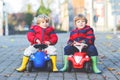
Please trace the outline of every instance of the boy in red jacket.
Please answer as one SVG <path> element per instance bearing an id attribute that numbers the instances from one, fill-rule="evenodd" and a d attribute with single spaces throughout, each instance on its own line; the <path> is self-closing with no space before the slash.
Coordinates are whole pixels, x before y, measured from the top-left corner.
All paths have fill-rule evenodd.
<path id="1" fill-rule="evenodd" d="M 91 57 L 93 68 L 94 73 L 100 73 L 102 72 L 98 69 L 97 64 L 97 59 L 98 53 L 96 48 L 94 44 L 95 38 L 93 30 L 90 26 L 86 25 L 87 24 L 87 20 L 85 16 L 81 14 L 80 14 L 74 17 L 74 24 L 76 27 L 75 29 L 71 31 L 69 39 L 67 44 L 68 44 L 64 49 L 64 66 L 61 70 L 60 68 L 60 71 L 65 71 L 67 69 L 68 65 L 68 59 L 67 61 L 68 55 L 74 54 L 75 52 L 79 52 L 79 50 L 77 46 L 82 45 L 87 44 L 88 47 L 86 48 L 81 49 L 85 51 L 86 51 L 89 56 Z"/>
<path id="2" fill-rule="evenodd" d="M 58 38 L 55 32 L 54 33 L 54 28 L 51 26 L 49 26 L 49 20 L 48 16 L 44 15 L 39 15 L 37 18 L 37 20 L 36 25 L 33 25 L 27 35 L 28 40 L 31 44 L 31 46 L 29 46 L 29 47 L 25 49 L 23 58 L 21 66 L 19 68 L 15 69 L 20 72 L 24 71 L 26 68 L 26 66 L 29 60 L 29 56 L 33 53 L 34 53 L 39 49 L 37 49 L 33 47 L 35 43 L 36 44 L 45 44 L 49 46 L 45 49 L 50 56 L 51 60 L 52 58 L 53 67 L 53 71 L 58 71 L 57 67 L 56 66 L 56 57 L 57 53 L 56 52 L 56 48 L 53 46 L 57 43 L 58 39 Z"/>

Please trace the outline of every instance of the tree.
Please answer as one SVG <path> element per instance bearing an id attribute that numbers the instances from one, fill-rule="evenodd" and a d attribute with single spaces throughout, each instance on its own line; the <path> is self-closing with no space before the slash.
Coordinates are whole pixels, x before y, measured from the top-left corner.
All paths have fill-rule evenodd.
<path id="1" fill-rule="evenodd" d="M 38 16 L 40 14 L 44 14 L 48 15 L 52 12 L 51 11 L 50 9 L 45 7 L 43 1 L 44 0 L 39 1 L 41 2 L 41 4 L 37 11 L 36 16 Z"/>
<path id="2" fill-rule="evenodd" d="M 32 23 L 33 18 L 33 14 L 29 13 L 27 13 L 26 12 L 25 17 L 24 19 L 28 26 L 29 24 L 29 27 Z"/>
<path id="3" fill-rule="evenodd" d="M 24 19 L 28 26 L 30 26 L 32 24 L 33 16 L 32 9 L 30 8 L 32 8 L 30 4 L 28 4 L 27 7 L 27 13 L 26 11 Z"/>

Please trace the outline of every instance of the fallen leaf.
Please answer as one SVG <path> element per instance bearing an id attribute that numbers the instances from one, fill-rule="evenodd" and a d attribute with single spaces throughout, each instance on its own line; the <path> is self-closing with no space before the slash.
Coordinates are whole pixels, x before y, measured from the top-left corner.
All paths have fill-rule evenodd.
<path id="1" fill-rule="evenodd" d="M 27 72 L 27 76 L 30 76 L 29 72 L 28 74 Z"/>
<path id="2" fill-rule="evenodd" d="M 116 50 L 119 52 L 120 52 L 120 49 Z"/>
<path id="3" fill-rule="evenodd" d="M 11 42 L 14 42 L 14 39 L 10 39 Z"/>
<path id="4" fill-rule="evenodd" d="M 11 75 L 9 74 L 5 74 L 4 77 L 9 77 Z"/>
<path id="5" fill-rule="evenodd" d="M 112 36 L 111 35 L 107 35 L 106 38 L 107 39 L 112 39 Z"/>
<path id="6" fill-rule="evenodd" d="M 27 48 L 22 48 L 17 51 L 23 51 Z"/>
<path id="7" fill-rule="evenodd" d="M 112 50 L 112 52 L 117 52 L 117 50 Z"/>
<path id="8" fill-rule="evenodd" d="M 118 75 L 120 75 L 120 72 L 115 73 Z"/>
<path id="9" fill-rule="evenodd" d="M 105 55 L 99 55 L 100 60 L 101 59 L 105 58 Z"/>
<path id="10" fill-rule="evenodd" d="M 26 77 L 27 76 L 29 76 L 31 75 L 27 72 L 25 72 Z"/>
<path id="11" fill-rule="evenodd" d="M 105 75 L 103 75 L 103 78 L 106 80 L 107 78 L 107 76 Z"/>
<path id="12" fill-rule="evenodd" d="M 113 71 L 117 69 L 114 68 L 106 68 L 110 71 Z"/>
<path id="13" fill-rule="evenodd" d="M 103 64 L 103 62 L 98 62 L 98 64 Z"/>
<path id="14" fill-rule="evenodd" d="M 8 48 L 8 46 L 4 45 L 2 45 L 1 48 Z"/>
<path id="15" fill-rule="evenodd" d="M 106 42 L 108 43 L 101 43 L 104 45 L 108 47 L 111 47 L 112 45 L 112 43 L 110 42 Z"/>

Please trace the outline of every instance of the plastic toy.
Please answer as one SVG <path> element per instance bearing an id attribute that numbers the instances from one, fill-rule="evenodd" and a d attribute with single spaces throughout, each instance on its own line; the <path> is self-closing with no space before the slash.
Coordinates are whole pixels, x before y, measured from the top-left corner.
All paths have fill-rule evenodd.
<path id="1" fill-rule="evenodd" d="M 77 70 L 75 69 L 80 70 L 84 70 L 86 72 L 92 72 L 92 65 L 90 57 L 85 53 L 87 52 L 81 52 L 83 47 L 87 45 L 82 45 L 81 47 L 81 44 L 79 48 L 80 52 L 73 53 L 75 54 L 73 55 L 69 55 L 68 58 L 68 67 L 67 71 L 70 72 L 71 72 L 73 68 L 74 69 Z"/>
<path id="2" fill-rule="evenodd" d="M 33 46 L 36 48 L 39 48 L 39 50 L 35 53 L 30 56 L 30 59 L 28 63 L 28 67 L 27 68 L 29 72 L 31 72 L 33 68 L 34 69 L 44 69 L 48 71 L 52 71 L 52 62 L 48 54 L 45 54 L 47 53 L 43 50 L 47 47 L 45 44 L 38 44 Z"/>

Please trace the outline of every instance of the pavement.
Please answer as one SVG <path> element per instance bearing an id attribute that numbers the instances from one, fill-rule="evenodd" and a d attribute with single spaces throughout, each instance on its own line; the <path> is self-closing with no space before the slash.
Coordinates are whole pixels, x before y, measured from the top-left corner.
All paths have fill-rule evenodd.
<path id="1" fill-rule="evenodd" d="M 103 33 L 95 33 L 96 37 L 96 39 L 95 44 L 99 53 L 99 60 L 98 65 L 101 70 L 102 70 L 102 74 L 98 74 L 82 72 L 79 71 L 75 72 L 76 71 L 68 72 L 54 72 L 38 71 L 34 71 L 30 73 L 27 71 L 23 72 L 19 72 L 15 71 L 15 68 L 19 67 L 21 63 L 22 58 L 25 48 L 29 46 L 29 44 L 27 40 L 26 35 L 18 35 L 4 36 L 0 36 L 0 80 L 120 80 L 120 37 L 118 32 L 117 35 L 115 35 L 111 33 L 105 33 L 101 32 Z M 69 33 L 58 33 L 58 35 L 59 39 L 57 44 L 56 45 L 57 51 L 58 49 L 57 62 L 57 66 L 59 70 L 63 65 L 63 50 L 65 46 L 69 36 Z"/>

